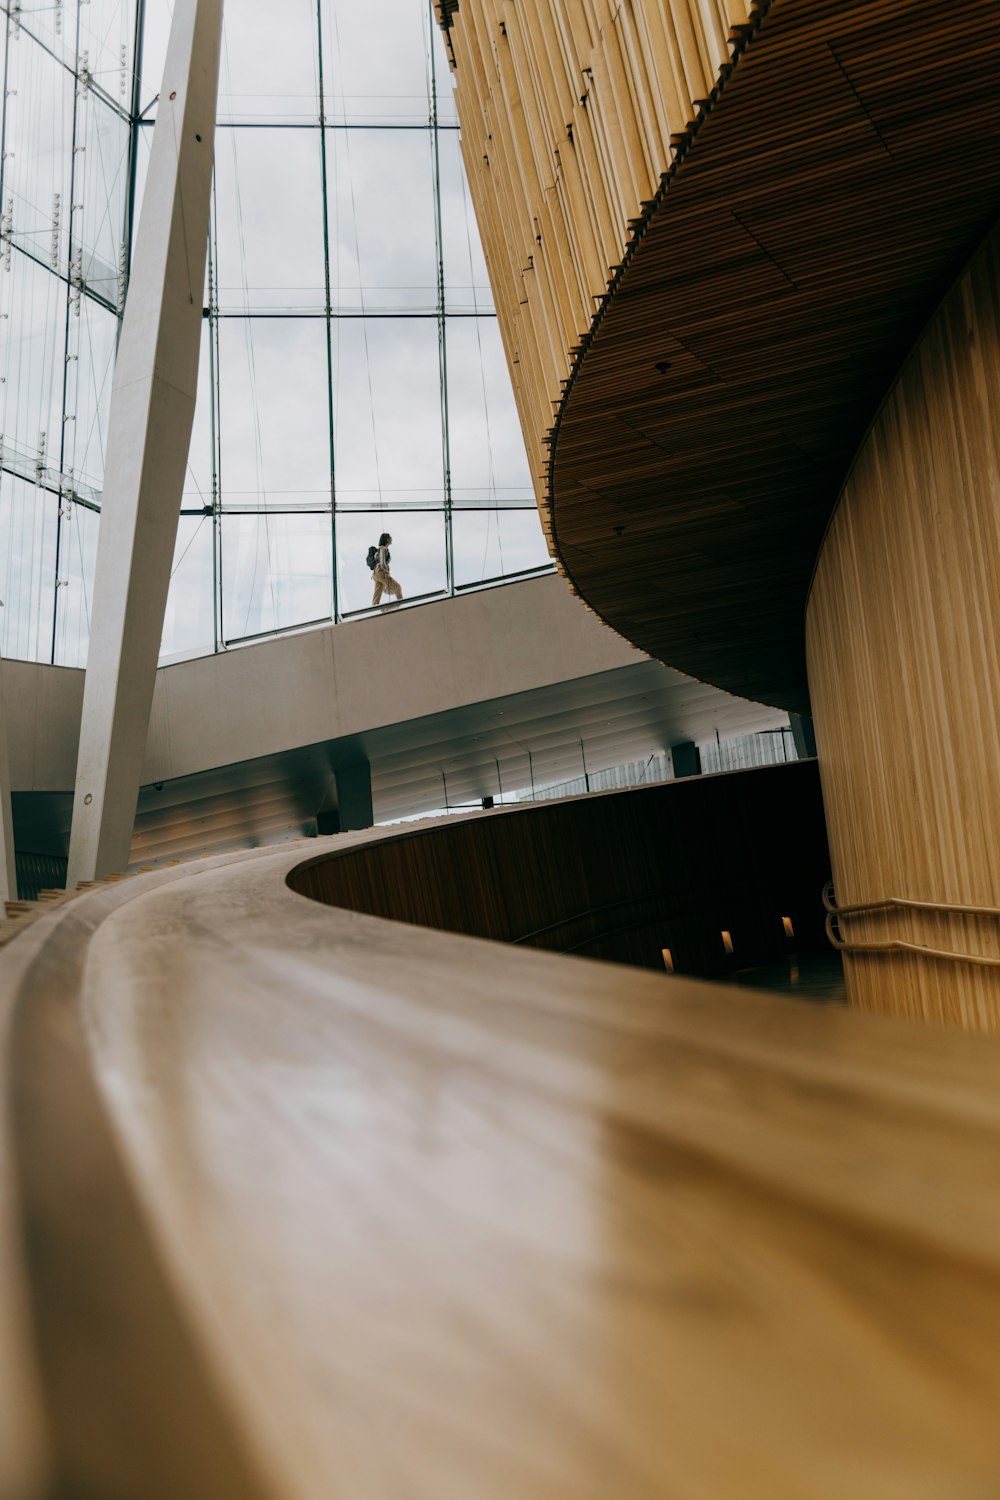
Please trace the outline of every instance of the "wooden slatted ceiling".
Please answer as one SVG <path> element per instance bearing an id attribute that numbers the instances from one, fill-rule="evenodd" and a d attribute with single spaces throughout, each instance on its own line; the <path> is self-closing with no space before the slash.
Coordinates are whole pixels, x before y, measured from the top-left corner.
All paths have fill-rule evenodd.
<path id="1" fill-rule="evenodd" d="M 827 521 L 857 446 L 919 328 L 997 214 L 1000 168 L 1000 9 L 995 0 L 954 0 L 935 9 L 915 0 L 872 0 L 847 6 L 775 0 L 641 224 L 567 383 L 550 443 L 549 501 L 554 541 L 574 587 L 607 622 L 652 655 L 731 692 L 790 709 L 807 710 L 803 621 L 806 590 Z"/>

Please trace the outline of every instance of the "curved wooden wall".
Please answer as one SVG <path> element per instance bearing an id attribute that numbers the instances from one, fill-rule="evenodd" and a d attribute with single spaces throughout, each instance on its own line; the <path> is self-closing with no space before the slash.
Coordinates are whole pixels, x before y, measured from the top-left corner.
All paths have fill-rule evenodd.
<path id="1" fill-rule="evenodd" d="M 838 905 L 897 898 L 1000 908 L 1000 239 L 994 235 L 951 291 L 910 358 L 857 457 L 821 551 L 807 614 L 809 671 Z M 851 1003 L 865 1009 L 888 1009 L 985 1029 L 1000 1027 L 1000 969 L 900 952 L 846 956 Z M 904 941 L 938 949 L 1000 959 L 1000 919 L 897 909 L 845 920 L 842 932 L 853 942 Z"/>
<path id="2" fill-rule="evenodd" d="M 652 656 L 731 693 L 801 713 L 810 712 L 802 623 L 809 580 L 827 522 L 858 444 L 932 307 L 995 219 L 1000 183 L 1000 44 L 994 0 L 957 0 L 933 8 L 908 0 L 863 0 L 823 7 L 810 0 L 754 0 L 740 16 L 717 3 L 656 5 L 643 0 L 449 0 L 439 8 L 453 45 L 464 145 L 549 542 L 566 578 L 598 616 Z M 948 151 L 947 172 L 926 167 L 959 132 L 963 149 Z"/>
<path id="3" fill-rule="evenodd" d="M 546 440 L 563 382 L 630 238 L 630 229 L 673 161 L 671 138 L 682 133 L 712 89 L 731 52 L 731 32 L 758 8 L 755 0 L 477 0 L 437 0 L 453 59 L 463 152 L 543 522 L 548 534 Z"/>
<path id="4" fill-rule="evenodd" d="M 339 856 L 336 848 L 294 874 L 294 889 L 332 905 L 487 938 L 664 971 L 663 949 L 670 949 L 674 973 L 707 978 L 755 965 L 787 952 L 825 947 L 821 893 L 830 873 L 817 763 L 807 761 L 724 774 L 688 777 L 657 785 L 507 809 L 490 820 L 447 823 L 414 839 L 404 832 Z M 782 919 L 791 921 L 795 941 L 787 938 Z M 726 953 L 722 932 L 729 933 L 733 953 Z"/>

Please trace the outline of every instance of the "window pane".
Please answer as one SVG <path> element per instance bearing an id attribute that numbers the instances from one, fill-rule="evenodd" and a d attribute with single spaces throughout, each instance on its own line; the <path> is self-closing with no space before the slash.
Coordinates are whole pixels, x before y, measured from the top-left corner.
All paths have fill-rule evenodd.
<path id="1" fill-rule="evenodd" d="M 13 243 L 26 249 L 45 266 L 54 265 L 65 273 L 67 266 L 74 84 L 72 75 L 26 35 L 8 45 L 7 111 L 3 169 L 3 212 L 7 214 L 9 199 Z"/>
<path id="2" fill-rule="evenodd" d="M 142 84 L 140 92 L 141 112 L 156 113 L 150 108 L 161 87 L 173 7 L 172 0 L 144 0 L 143 42 L 141 66 Z"/>
<path id="3" fill-rule="evenodd" d="M 344 614 L 371 607 L 373 592 L 371 574 L 366 565 L 368 547 L 377 545 L 382 532 L 392 535 L 391 573 L 401 586 L 405 599 L 443 592 L 447 586 L 444 512 L 401 512 L 379 511 L 372 513 L 344 513 L 337 516 L 338 593 L 340 613 Z"/>
<path id="4" fill-rule="evenodd" d="M 281 308 L 325 307 L 322 213 L 322 177 L 319 132 L 312 130 L 251 128 L 219 130 L 216 145 L 216 222 L 218 301 L 221 311 Z"/>
<path id="5" fill-rule="evenodd" d="M 69 666 L 86 666 L 100 518 L 97 513 L 81 505 L 69 503 L 64 506 L 60 536 L 55 659 L 58 664 Z"/>
<path id="6" fill-rule="evenodd" d="M 0 473 L 0 595 L 5 603 L 0 615 L 0 634 L 3 656 L 45 661 L 50 659 L 55 583 L 55 548 L 58 501 L 52 494 L 7 473 Z"/>
<path id="7" fill-rule="evenodd" d="M 99 500 L 103 486 L 106 442 L 118 321 L 115 315 L 85 296 L 81 299 L 79 315 L 69 318 L 69 360 L 67 364 L 67 420 L 65 424 L 65 471 L 73 490 Z"/>
<path id="8" fill-rule="evenodd" d="M 271 120 L 292 123 L 318 121 L 318 57 L 315 0 L 283 0 L 279 11 L 272 0 L 227 0 L 224 15 L 218 117 L 221 122 Z M 172 0 L 145 0 L 145 14 L 141 97 L 143 110 L 155 116 L 155 108 L 150 108 L 161 87 L 173 7 Z"/>
<path id="9" fill-rule="evenodd" d="M 160 650 L 160 659 L 210 654 L 214 649 L 213 577 L 213 558 L 214 536 L 211 518 L 181 516 L 179 520 Z"/>
<path id="10" fill-rule="evenodd" d="M 5 336 L 2 347 L 3 383 L 0 387 L 0 424 L 2 431 L 4 462 L 33 482 L 36 462 L 41 461 L 58 472 L 63 428 L 62 415 L 67 287 L 62 281 L 14 249 L 9 272 L 0 271 L 0 313 Z"/>
<path id="11" fill-rule="evenodd" d="M 282 119 L 292 122 L 318 119 L 318 50 L 315 0 L 282 0 L 278 9 L 273 0 L 225 0 L 218 116 L 220 120 Z"/>
<path id="12" fill-rule="evenodd" d="M 20 11 L 21 34 L 40 39 L 63 62 L 72 66 L 75 62 L 75 50 L 77 19 L 79 7 L 78 0 L 64 0 L 61 7 L 54 4 L 52 0 L 22 0 Z"/>
<path id="13" fill-rule="evenodd" d="M 227 641 L 329 617 L 332 613 L 332 550 L 330 515 L 298 516 L 225 515 L 222 519 L 222 567 L 223 631 Z"/>
<path id="14" fill-rule="evenodd" d="M 457 121 L 457 111 L 455 101 L 455 78 L 450 68 L 444 40 L 440 26 L 435 23 L 429 27 L 433 53 L 433 75 L 436 89 L 437 119 L 440 124 L 451 124 Z"/>
<path id="15" fill-rule="evenodd" d="M 319 119 L 318 66 L 315 0 L 284 0 L 279 10 L 272 0 L 229 0 L 222 23 L 222 54 L 219 71 L 219 120 L 263 120 L 310 121 Z M 145 0 L 145 21 L 142 36 L 142 111 L 150 111 L 162 83 L 172 11 L 172 0 Z"/>
<path id="16" fill-rule="evenodd" d="M 133 231 L 132 255 L 134 260 L 141 221 L 145 187 L 147 181 L 156 121 L 150 119 L 139 123 L 136 134 L 136 167 L 132 217 Z M 208 306 L 208 267 L 206 264 L 206 285 L 203 305 Z M 214 237 L 214 225 L 210 224 L 210 246 Z"/>
<path id="17" fill-rule="evenodd" d="M 87 69 L 99 86 L 127 111 L 131 106 L 131 67 L 134 38 L 135 0 L 86 0 L 80 6 L 80 59 L 86 54 Z"/>
<path id="18" fill-rule="evenodd" d="M 337 505 L 393 505 L 443 503 L 443 470 L 438 337 L 435 319 L 342 319 L 334 324 L 335 472 Z"/>
<path id="19" fill-rule="evenodd" d="M 437 301 L 437 266 L 431 133 L 423 130 L 404 131 L 351 129 L 328 131 L 329 225 L 332 300 L 335 310 L 435 310 Z M 387 186 L 391 184 L 391 212 L 387 212 Z"/>
<path id="20" fill-rule="evenodd" d="M 525 504 L 533 502 L 534 494 L 507 366 L 495 318 L 449 318 L 446 325 L 448 365 L 448 402 L 452 494 L 455 505 Z"/>
<path id="21" fill-rule="evenodd" d="M 154 128 L 152 124 L 145 124 L 136 131 L 136 178 L 133 208 L 133 224 L 137 227 L 140 221 L 142 203 L 148 171 Z"/>
<path id="22" fill-rule="evenodd" d="M 452 517 L 453 554 L 456 588 L 549 565 L 550 561 L 537 510 L 470 511 L 455 511 Z"/>
<path id="23" fill-rule="evenodd" d="M 368 0 L 365 5 L 349 5 L 340 0 L 322 0 L 327 117 L 333 124 L 348 121 L 371 123 L 379 121 L 426 123 L 429 117 L 428 80 L 429 8 L 415 0 Z"/>
<path id="24" fill-rule="evenodd" d="M 443 130 L 439 136 L 439 152 L 443 258 L 446 308 L 452 311 L 490 313 L 494 306 L 483 250 L 470 196 L 457 132 Z"/>
<path id="25" fill-rule="evenodd" d="M 75 250 L 81 251 L 80 267 L 84 284 L 104 298 L 113 306 L 118 306 L 126 205 L 129 180 L 129 129 L 114 111 L 102 104 L 92 92 L 84 90 L 80 95 L 77 128 L 77 137 L 84 149 L 78 152 L 74 196 L 74 202 L 82 207 L 74 213 Z"/>
<path id="26" fill-rule="evenodd" d="M 224 504 L 330 505 L 327 358 L 324 321 L 300 319 L 222 319 L 219 329 L 220 375 L 221 486 Z"/>
<path id="27" fill-rule="evenodd" d="M 181 508 L 212 507 L 214 494 L 213 479 L 214 461 L 212 439 L 212 414 L 213 384 L 210 354 L 211 326 L 206 318 L 202 324 L 202 332 L 196 400 L 188 462 L 185 474 Z"/>

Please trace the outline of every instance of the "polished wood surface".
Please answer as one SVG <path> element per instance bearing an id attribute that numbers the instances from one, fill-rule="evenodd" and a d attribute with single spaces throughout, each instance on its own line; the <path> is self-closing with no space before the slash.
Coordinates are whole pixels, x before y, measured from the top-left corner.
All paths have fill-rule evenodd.
<path id="1" fill-rule="evenodd" d="M 0 1460 L 2 1500 L 72 1496 L 303 1500 L 609 1500 L 981 1500 L 992 1493 L 999 1464 L 1000 1214 L 993 1188 L 1000 1137 L 1000 1042 L 455 936 L 322 906 L 291 891 L 286 878 L 323 846 L 313 842 L 185 865 L 95 888 L 37 918 L 0 955 L 5 1160 L 0 1288 L 26 1336 L 0 1344 L 0 1388 L 38 1423 L 6 1430 Z M 377 830 L 328 843 L 361 850 L 399 830 Z"/>
<path id="2" fill-rule="evenodd" d="M 830 868 L 817 764 L 807 761 L 707 776 L 692 776 L 657 785 L 522 806 L 497 819 L 449 823 L 414 840 L 404 832 L 339 856 L 336 848 L 295 874 L 293 888 L 332 905 L 487 938 L 665 971 L 663 952 L 669 950 L 673 972 L 704 978 L 722 976 L 802 949 L 827 950 L 822 899 Z"/>
<path id="3" fill-rule="evenodd" d="M 450 26 L 466 155 L 546 523 L 562 565 L 583 599 L 628 639 L 673 666 L 746 697 L 808 712 L 802 622 L 808 582 L 827 519 L 866 426 L 934 301 L 995 218 L 1000 184 L 1000 43 L 994 0 L 957 0 L 933 8 L 914 0 L 859 0 L 847 6 L 784 0 L 754 6 L 733 34 L 735 64 L 720 62 L 722 9 L 701 7 L 461 0 Z"/>
<path id="4" fill-rule="evenodd" d="M 1000 241 L 994 236 L 946 298 L 903 371 L 858 455 L 822 548 L 808 608 L 809 663 L 838 905 L 897 898 L 1000 908 L 1000 654 L 1000 535 L 997 518 L 1000 466 Z M 1000 969 L 900 952 L 872 955 L 846 953 L 845 958 L 851 1001 L 864 1009 L 887 1009 L 989 1029 L 1000 1027 Z M 1000 919 L 916 910 L 860 914 L 842 925 L 849 942 L 884 942 L 898 937 L 935 949 L 1000 959 Z"/>
<path id="5" fill-rule="evenodd" d="M 31 1327 L 28 1285 L 25 1269 L 14 1156 L 9 1120 L 11 995 L 19 977 L 20 963 L 0 950 L 0 1182 L 0 1497 L 4 1500 L 41 1500 L 46 1478 L 48 1444 Z"/>

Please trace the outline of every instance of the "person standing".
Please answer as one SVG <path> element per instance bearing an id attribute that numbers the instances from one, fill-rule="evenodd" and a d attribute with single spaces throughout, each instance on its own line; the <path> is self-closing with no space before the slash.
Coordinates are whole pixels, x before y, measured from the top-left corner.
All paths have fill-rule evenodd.
<path id="1" fill-rule="evenodd" d="M 390 555 L 389 548 L 392 542 L 391 534 L 383 533 L 379 539 L 372 576 L 374 585 L 373 606 L 379 606 L 383 592 L 396 596 L 397 602 L 402 600 L 402 591 L 398 582 L 390 575 Z"/>

